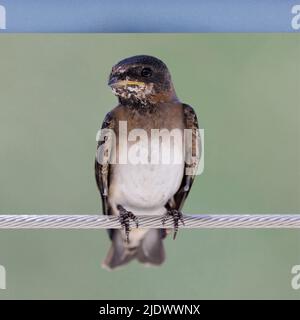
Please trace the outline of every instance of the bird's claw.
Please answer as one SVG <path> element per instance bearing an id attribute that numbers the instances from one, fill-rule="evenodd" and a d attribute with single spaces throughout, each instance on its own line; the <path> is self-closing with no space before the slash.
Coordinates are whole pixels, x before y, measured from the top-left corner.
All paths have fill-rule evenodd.
<path id="1" fill-rule="evenodd" d="M 173 221 L 174 231 L 173 237 L 174 241 L 178 232 L 179 226 L 179 222 L 181 222 L 183 226 L 184 224 L 184 220 L 182 212 L 179 211 L 175 209 L 170 209 L 172 210 L 168 210 L 164 215 L 162 219 L 162 223 L 164 226 L 165 222 L 170 218 L 168 217 L 172 217 Z"/>
<path id="2" fill-rule="evenodd" d="M 131 230 L 130 225 L 130 220 L 134 221 L 137 229 L 139 225 L 138 218 L 139 217 L 135 216 L 132 212 L 126 210 L 123 206 L 119 205 L 118 204 L 117 208 L 119 211 L 119 221 L 121 225 L 125 232 L 126 238 L 126 242 L 129 243 L 129 234 Z"/>

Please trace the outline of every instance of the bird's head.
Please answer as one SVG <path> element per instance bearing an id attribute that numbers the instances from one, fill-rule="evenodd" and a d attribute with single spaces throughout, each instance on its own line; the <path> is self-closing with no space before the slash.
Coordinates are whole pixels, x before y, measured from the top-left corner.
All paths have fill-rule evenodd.
<path id="1" fill-rule="evenodd" d="M 166 65 L 160 60 L 152 56 L 143 55 L 139 55 L 124 59 L 119 62 L 113 67 L 110 75 L 108 84 L 112 89 L 115 95 L 119 98 L 120 102 L 124 104 L 145 106 L 161 102 L 168 102 L 176 99 L 176 95 L 172 83 L 170 74 Z"/>

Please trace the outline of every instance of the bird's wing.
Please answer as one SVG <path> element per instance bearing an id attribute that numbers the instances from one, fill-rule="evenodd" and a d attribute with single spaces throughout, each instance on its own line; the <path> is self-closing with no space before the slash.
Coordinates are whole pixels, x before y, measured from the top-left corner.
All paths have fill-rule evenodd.
<path id="1" fill-rule="evenodd" d="M 185 162 L 184 173 L 182 181 L 180 186 L 178 190 L 175 194 L 172 199 L 169 200 L 167 207 L 174 209 L 181 210 L 186 199 L 188 195 L 196 175 L 197 170 L 200 159 L 201 153 L 200 138 L 198 122 L 196 114 L 193 108 L 187 104 L 183 104 L 183 109 L 185 125 L 185 129 L 190 129 L 190 135 L 186 133 L 184 142 L 185 146 Z"/>
<path id="2" fill-rule="evenodd" d="M 115 120 L 112 113 L 110 111 L 106 116 L 101 127 L 100 136 L 98 136 L 98 142 L 95 163 L 95 176 L 97 185 L 101 196 L 103 213 L 106 215 L 110 215 L 110 210 L 108 202 L 108 197 L 110 169 L 110 161 L 112 154 L 114 141 L 112 131 L 115 127 Z"/>

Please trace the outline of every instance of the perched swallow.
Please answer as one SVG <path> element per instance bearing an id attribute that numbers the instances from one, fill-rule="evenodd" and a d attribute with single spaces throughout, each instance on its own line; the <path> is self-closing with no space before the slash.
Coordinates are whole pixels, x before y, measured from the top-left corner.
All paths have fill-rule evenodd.
<path id="1" fill-rule="evenodd" d="M 195 156 L 197 140 L 194 136 L 198 134 L 198 126 L 197 117 L 192 107 L 179 101 L 176 95 L 169 71 L 165 63 L 155 57 L 143 55 L 123 59 L 112 68 L 108 83 L 114 93 L 118 97 L 119 103 L 114 109 L 107 114 L 102 126 L 102 130 L 112 130 L 115 134 L 115 139 L 102 139 L 98 142 L 95 166 L 96 181 L 101 195 L 104 215 L 118 215 L 124 230 L 108 230 L 112 245 L 103 263 L 103 267 L 112 269 L 125 264 L 135 258 L 142 263 L 153 265 L 161 265 L 165 259 L 165 254 L 163 243 L 166 233 L 166 229 L 147 229 L 137 228 L 129 232 L 129 219 L 138 223 L 136 215 L 160 215 L 164 221 L 169 217 L 173 218 L 175 238 L 179 222 L 183 222 L 181 210 L 194 180 L 195 173 L 186 174 L 188 168 L 196 169 L 199 161 L 199 155 L 194 157 L 192 162 L 186 162 L 184 153 L 189 151 Z M 127 132 L 137 129 L 144 130 L 148 139 L 155 128 L 170 131 L 174 129 L 182 133 L 186 129 L 192 130 L 193 138 L 191 146 L 186 148 L 185 139 L 170 144 L 160 140 L 159 146 L 178 154 L 183 153 L 183 159 L 175 163 L 164 163 L 161 158 L 155 163 L 120 163 L 120 157 L 131 148 L 138 154 L 153 148 L 151 155 L 158 152 L 161 157 L 161 151 L 157 151 L 152 145 L 152 139 L 146 143 L 140 139 L 124 141 L 120 138 L 121 124 L 126 123 Z M 111 161 L 112 154 L 116 155 L 116 162 Z"/>

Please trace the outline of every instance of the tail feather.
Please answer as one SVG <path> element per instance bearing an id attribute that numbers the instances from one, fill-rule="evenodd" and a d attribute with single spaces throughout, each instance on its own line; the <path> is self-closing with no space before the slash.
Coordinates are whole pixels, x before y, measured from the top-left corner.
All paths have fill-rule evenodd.
<path id="1" fill-rule="evenodd" d="M 160 265 L 164 262 L 165 258 L 165 252 L 160 230 L 154 229 L 150 229 L 146 234 L 139 247 L 138 248 L 137 253 L 137 257 L 138 261 L 145 264 L 156 265 Z"/>
<path id="2" fill-rule="evenodd" d="M 111 270 L 128 263 L 130 261 L 135 257 L 136 253 L 136 251 L 129 251 L 125 248 L 123 239 L 120 231 L 114 231 L 112 235 L 112 243 L 107 255 L 105 259 L 102 264 L 102 267 Z"/>
<path id="3" fill-rule="evenodd" d="M 111 270 L 126 264 L 135 258 L 140 262 L 144 264 L 151 265 L 159 265 L 163 263 L 165 259 L 165 253 L 163 244 L 163 240 L 161 235 L 161 231 L 156 229 L 152 229 L 147 231 L 144 237 L 140 241 L 138 246 L 133 248 L 125 245 L 121 232 L 115 230 L 113 233 L 112 244 L 106 257 L 102 265 L 105 268 Z"/>

